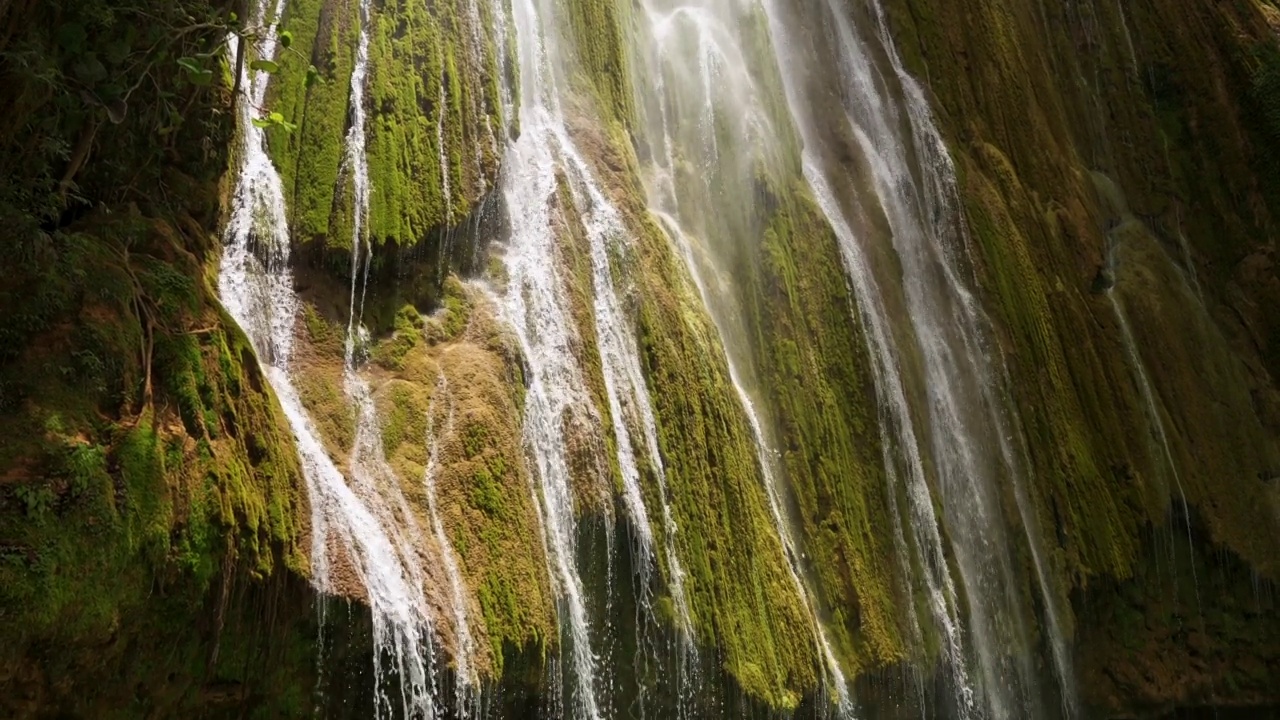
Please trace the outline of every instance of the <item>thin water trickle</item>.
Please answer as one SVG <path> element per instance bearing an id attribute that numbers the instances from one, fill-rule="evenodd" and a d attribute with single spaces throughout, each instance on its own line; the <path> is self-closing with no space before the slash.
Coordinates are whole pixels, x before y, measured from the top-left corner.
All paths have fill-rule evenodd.
<path id="1" fill-rule="evenodd" d="M 1189 507 L 1183 487 L 1178 465 L 1174 457 L 1154 390 L 1151 383 L 1122 303 L 1112 287 L 1106 294 L 1119 324 L 1126 354 L 1144 404 L 1144 409 L 1158 449 L 1170 475 L 1174 481 L 1183 515 L 1189 551 L 1189 561 L 1197 604 L 1197 611 L 1200 610 L 1200 594 L 1194 559 L 1195 549 Z"/>
<path id="2" fill-rule="evenodd" d="M 640 486 L 640 473 L 634 448 L 632 425 L 638 425 L 645 457 L 655 477 L 665 542 L 664 549 L 668 566 L 669 584 L 680 630 L 688 647 L 692 651 L 692 622 L 683 583 L 684 577 L 675 542 L 677 527 L 669 505 L 665 468 L 659 450 L 657 424 L 648 389 L 641 367 L 634 332 L 622 311 L 616 292 L 610 260 L 610 249 L 626 242 L 627 231 L 616 211 L 591 180 L 590 171 L 561 127 L 556 134 L 564 160 L 572 170 L 570 186 L 576 206 L 586 208 L 582 218 L 590 244 L 594 292 L 595 328 L 624 488 L 624 500 L 636 524 L 641 543 L 641 567 L 653 560 L 653 534 Z M 644 569 L 642 573 L 641 587 L 648 585 Z"/>
<path id="3" fill-rule="evenodd" d="M 432 395 L 427 417 L 428 464 L 423 474 L 433 534 L 439 547 L 449 585 L 455 636 L 455 672 L 457 679 L 455 687 L 454 710 L 462 720 L 471 716 L 471 712 L 478 703 L 476 691 L 480 681 L 475 671 L 477 647 L 469 626 L 466 588 L 453 547 L 441 519 L 437 494 L 437 482 L 440 471 L 441 453 L 440 440 L 452 433 L 454 426 L 454 407 L 446 374 L 441 370 L 435 390 Z M 439 431 L 436 426 L 437 402 L 441 398 L 445 408 L 445 423 Z"/>
<path id="4" fill-rule="evenodd" d="M 441 187 L 446 216 L 446 227 L 451 227 L 453 223 L 453 202 L 450 173 L 449 154 L 446 146 L 445 129 L 446 131 L 447 110 L 446 79 L 443 74 L 440 79 L 440 90 L 437 105 L 437 144 L 440 170 L 441 174 Z"/>
<path id="5" fill-rule="evenodd" d="M 938 521 L 925 477 L 924 464 L 896 354 L 887 325 L 888 319 L 868 263 L 824 176 L 815 166 L 816 160 L 809 155 L 818 143 L 807 117 L 807 111 L 800 110 L 801 90 L 796 80 L 784 71 L 783 78 L 788 103 L 805 147 L 802 159 L 804 176 L 817 202 L 836 234 L 851 282 L 877 380 L 886 474 L 891 484 L 889 495 L 897 495 L 896 484 L 905 481 L 914 543 L 918 553 L 930 610 L 943 643 L 942 650 L 958 694 L 957 712 L 965 718 L 975 713 L 978 700 L 968 677 L 961 623 L 958 616 L 956 592 L 948 569 Z M 777 10 L 766 2 L 776 47 L 787 37 Z M 785 68 L 794 61 L 779 51 L 778 65 Z"/>
<path id="6" fill-rule="evenodd" d="M 1124 0 L 1118 0 L 1116 5 L 1130 63 L 1135 78 L 1140 72 L 1141 68 L 1138 62 L 1136 50 L 1130 31 L 1126 12 L 1124 6 Z"/>
<path id="7" fill-rule="evenodd" d="M 428 571 L 422 564 L 425 539 L 415 514 L 404 495 L 399 479 L 384 457 L 381 429 L 369 384 L 359 372 L 368 338 L 362 320 L 372 258 L 372 243 L 367 226 L 371 186 L 368 174 L 365 95 L 368 72 L 370 7 L 369 0 L 362 0 L 360 7 L 360 28 L 350 88 L 349 114 L 353 121 L 347 132 L 344 164 L 340 177 L 350 182 L 352 201 L 352 238 L 350 308 L 344 360 L 344 391 L 356 410 L 355 438 L 348 463 L 350 482 L 376 513 L 395 546 L 400 560 L 399 570 L 414 594 L 418 612 L 410 625 L 401 632 L 391 632 L 390 654 L 382 652 L 381 645 L 375 655 L 376 702 L 379 712 L 391 716 L 396 710 L 396 703 L 382 687 L 382 681 L 393 668 L 399 680 L 400 710 L 411 717 L 433 718 L 442 711 L 437 702 L 438 684 L 431 613 L 425 595 Z"/>

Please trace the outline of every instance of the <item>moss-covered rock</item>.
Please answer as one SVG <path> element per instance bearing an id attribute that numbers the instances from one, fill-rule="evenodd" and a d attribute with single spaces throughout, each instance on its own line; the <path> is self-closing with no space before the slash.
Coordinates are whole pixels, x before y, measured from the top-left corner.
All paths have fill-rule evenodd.
<path id="1" fill-rule="evenodd" d="M 886 2 L 898 44 L 915 76 L 927 79 L 935 112 L 955 158 L 981 287 L 995 317 L 1030 446 L 1043 526 L 1054 529 L 1053 558 L 1065 588 L 1090 589 L 1086 604 L 1073 603 L 1086 639 L 1107 634 L 1128 637 L 1119 614 L 1100 615 L 1099 605 L 1152 573 L 1151 535 L 1186 535 L 1183 498 L 1195 519 L 1194 552 L 1209 557 L 1225 552 L 1220 571 L 1245 563 L 1267 583 L 1275 582 L 1280 517 L 1275 513 L 1276 489 L 1266 481 L 1277 464 L 1276 351 L 1260 309 L 1276 299 L 1271 251 L 1276 225 L 1275 171 L 1266 164 L 1268 57 L 1274 57 L 1275 38 L 1258 3 L 1016 3 L 982 0 L 949 5 L 923 0 Z M 1112 710 L 1230 700 L 1191 698 L 1169 684 L 1118 691 L 1098 674 L 1087 673 L 1081 692 Z M 1129 649 L 1139 665 L 1167 651 L 1145 645 Z M 1210 656 L 1234 642 L 1215 632 L 1204 649 Z M 1230 672 L 1211 663 L 1202 670 L 1220 688 Z M 1237 621 L 1252 617 L 1227 600 Z M 1263 661 L 1256 648 L 1238 652 Z"/>
<path id="2" fill-rule="evenodd" d="M 436 254 L 442 256 L 452 238 L 449 229 L 464 224 L 493 185 L 502 138 L 501 100 L 498 96 L 498 66 L 492 19 L 474 2 L 457 0 L 431 5 L 389 0 L 370 4 L 368 24 L 368 72 L 365 80 L 366 144 L 371 190 L 367 232 L 375 247 L 375 265 L 381 268 L 405 259 L 401 251 L 414 251 L 414 271 L 431 275 Z M 271 81 L 273 109 L 298 126 L 298 130 L 272 129 L 270 151 L 283 178 L 294 241 L 306 248 L 311 264 L 330 269 L 340 278 L 348 273 L 353 230 L 351 179 L 346 157 L 351 82 L 362 25 L 360 3 L 346 0 L 305 0 L 288 4 L 280 24 L 294 35 L 293 47 L 279 51 L 280 70 Z M 308 78 L 308 67 L 318 70 L 319 82 Z"/>
<path id="3" fill-rule="evenodd" d="M 446 279 L 440 308 L 425 317 L 409 304 L 397 311 L 392 331 L 372 336 L 359 355 L 369 359 L 356 370 L 368 383 L 374 402 L 380 450 L 420 533 L 418 549 L 426 560 L 426 593 L 446 658 L 454 659 L 460 650 L 448 577 L 429 511 L 426 474 L 433 442 L 437 451 L 435 477 L 437 512 L 463 580 L 464 613 L 477 650 L 471 666 L 485 685 L 514 689 L 527 682 L 526 674 L 537 676 L 544 658 L 557 642 L 554 601 L 539 536 L 542 532 L 525 462 L 520 424 L 523 383 L 519 354 L 496 320 L 484 294 L 452 277 Z M 344 387 L 344 324 L 324 318 L 313 304 L 303 303 L 291 371 L 303 402 L 338 467 L 348 468 L 354 443 L 355 403 Z M 517 665 L 513 678 L 506 677 L 508 662 Z"/>
<path id="4" fill-rule="evenodd" d="M 27 268 L 4 287 L 9 330 L 17 332 L 21 319 L 44 315 L 40 325 L 26 325 L 26 343 L 2 365 L 7 406 L 0 425 L 16 442 L 6 445 L 0 500 L 4 561 L 0 566 L 0 634 L 6 638 L 0 664 L 0 683 L 26 689 L 11 695 L 17 703 L 30 691 L 46 702 L 93 714 L 125 708 L 132 702 L 176 712 L 223 680 L 265 693 L 258 680 L 280 683 L 279 707 L 305 705 L 313 679 L 303 627 L 291 623 L 280 631 L 288 656 L 266 676 L 248 674 L 268 656 L 241 636 L 226 636 L 242 665 L 218 665 L 220 628 L 235 584 L 257 594 L 268 580 L 283 589 L 309 573 L 305 547 L 309 512 L 291 436 L 256 364 L 249 342 L 214 300 L 199 258 L 211 248 L 211 238 L 191 216 L 150 217 L 123 207 L 116 215 L 93 214 L 48 239 L 58 253 Z M 104 672 L 96 692 L 66 693 L 68 680 L 83 681 Z M 202 618 L 207 631 L 176 639 L 192 618 Z M 164 668 L 159 646 L 173 642 L 173 668 Z M 294 586 L 289 602 L 306 604 L 311 596 Z M 231 613 L 257 613 L 237 600 Z"/>

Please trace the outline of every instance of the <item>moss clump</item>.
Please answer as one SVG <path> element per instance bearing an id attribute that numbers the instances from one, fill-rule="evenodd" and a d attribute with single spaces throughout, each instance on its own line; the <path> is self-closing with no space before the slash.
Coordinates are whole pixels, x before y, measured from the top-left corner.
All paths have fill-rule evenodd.
<path id="1" fill-rule="evenodd" d="M 609 0 L 570 0 L 566 5 L 575 59 L 586 83 L 585 88 L 595 99 L 605 122 L 620 122 L 629 127 L 635 120 L 634 96 L 629 83 L 630 73 L 626 35 L 631 25 L 631 6 L 626 3 L 616 3 Z"/>
<path id="2" fill-rule="evenodd" d="M 443 348 L 438 358 L 439 373 L 448 381 L 446 395 L 434 397 L 442 465 L 437 482 L 443 522 L 462 563 L 468 586 L 474 593 L 473 617 L 483 618 L 482 628 L 494 677 L 503 677 L 505 659 L 534 650 L 541 654 L 557 641 L 554 602 L 541 543 L 537 539 L 542 532 L 522 447 L 518 388 L 520 371 L 508 338 L 502 334 L 488 309 L 478 305 L 466 336 Z M 452 406 L 453 425 L 444 427 L 443 407 Z"/>
<path id="3" fill-rule="evenodd" d="M 328 0 L 301 0 L 287 3 L 279 25 L 292 33 L 294 39 L 291 51 L 278 54 L 279 72 L 270 80 L 269 95 L 272 111 L 279 112 L 298 128 L 291 133 L 277 127 L 269 133 L 270 153 L 283 182 L 293 238 L 300 242 L 330 242 L 349 251 L 351 239 L 350 218 L 338 205 L 339 173 L 343 158 L 351 75 L 354 66 L 359 24 L 358 4 Z M 309 66 L 319 70 L 321 80 L 310 84 L 306 81 Z"/>
<path id="4" fill-rule="evenodd" d="M 443 284 L 445 296 L 439 310 L 423 318 L 412 305 L 401 308 L 391 332 L 371 339 L 369 362 L 358 369 L 372 392 L 381 439 L 381 451 L 399 487 L 423 536 L 420 551 L 433 560 L 444 550 L 435 540 L 426 487 L 434 482 L 438 515 L 463 575 L 465 611 L 480 653 L 473 660 L 483 682 L 515 687 L 528 679 L 506 677 L 507 660 L 515 660 L 522 672 L 539 663 L 556 639 L 554 600 L 539 537 L 541 529 L 526 469 L 519 423 L 521 368 L 517 354 L 478 292 L 451 276 Z M 294 379 L 314 421 L 325 436 L 331 455 L 342 465 L 350 450 L 350 436 L 332 434 L 354 418 L 352 403 L 339 386 L 343 364 L 342 344 L 314 342 L 295 347 Z M 445 567 L 438 560 L 426 566 L 428 596 L 441 613 L 439 622 L 446 653 L 458 652 Z M 306 308 L 310 339 L 328 336 L 331 325 Z M 426 477 L 433 445 L 437 453 L 434 476 Z"/>

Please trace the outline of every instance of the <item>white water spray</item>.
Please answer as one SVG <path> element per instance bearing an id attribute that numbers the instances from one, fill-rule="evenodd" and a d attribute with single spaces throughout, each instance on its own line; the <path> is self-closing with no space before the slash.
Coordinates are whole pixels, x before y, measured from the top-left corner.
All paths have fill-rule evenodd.
<path id="1" fill-rule="evenodd" d="M 1002 439 L 1009 431 L 1000 379 L 986 359 L 993 350 L 982 312 L 957 269 L 968 249 L 955 205 L 954 173 L 920 88 L 902 68 L 878 3 L 873 4 L 874 34 L 883 48 L 907 112 L 903 118 L 864 40 L 839 8 L 827 0 L 822 22 L 828 26 L 845 86 L 845 122 L 865 167 L 877 207 L 887 220 L 892 251 L 902 265 L 904 287 L 881 278 L 863 245 L 873 239 L 855 234 L 844 201 L 862 208 L 871 197 L 841 198 L 820 153 L 823 143 L 792 54 L 782 51 L 789 30 L 777 2 L 766 2 L 789 106 L 804 143 L 804 176 L 837 235 L 867 336 L 881 404 L 881 424 L 893 433 L 899 458 L 885 458 L 890 481 L 906 480 L 916 542 L 935 624 L 941 633 L 961 715 L 988 714 L 998 718 L 1040 715 L 1035 673 L 1022 649 L 1030 644 L 999 501 L 1001 482 L 1012 483 L 1048 609 L 1046 621 L 1065 699 L 1074 692 L 1065 644 L 1057 630 L 1052 591 L 1040 563 L 1039 538 L 1023 498 L 1012 446 Z M 951 551 L 967 597 L 968 638 L 961 635 L 956 598 L 930 494 L 926 467 L 931 467 L 952 541 Z M 920 401 L 910 401 L 908 357 L 919 360 Z M 981 682 L 974 684 L 968 678 L 966 645 L 973 647 Z M 910 326 L 894 327 L 887 307 L 903 304 Z"/>
<path id="2" fill-rule="evenodd" d="M 343 557 L 367 597 L 373 616 L 375 653 L 374 664 L 378 717 L 434 718 L 438 713 L 432 697 L 434 684 L 428 614 L 415 558 L 404 542 L 387 534 L 390 523 L 362 483 L 352 487 L 330 458 L 293 385 L 290 366 L 295 321 L 299 308 L 289 264 L 289 238 L 282 185 L 267 153 L 264 131 L 253 124 L 265 99 L 268 74 L 246 70 L 239 79 L 243 93 L 237 104 L 239 138 L 237 179 L 220 267 L 219 294 L 226 308 L 247 333 L 294 434 L 312 509 L 312 549 L 313 579 L 321 591 L 331 593 L 355 590 L 335 575 L 334 557 Z M 276 32 L 270 27 L 253 49 L 258 57 L 271 58 L 276 51 Z M 393 669 L 400 679 L 395 701 L 381 685 Z M 263 22 L 267 16 L 267 2 L 258 2 L 254 21 Z M 228 38 L 234 55 L 239 50 L 239 37 Z M 271 17 L 280 17 L 285 2 L 279 1 Z M 367 40 L 362 56 L 367 60 Z"/>

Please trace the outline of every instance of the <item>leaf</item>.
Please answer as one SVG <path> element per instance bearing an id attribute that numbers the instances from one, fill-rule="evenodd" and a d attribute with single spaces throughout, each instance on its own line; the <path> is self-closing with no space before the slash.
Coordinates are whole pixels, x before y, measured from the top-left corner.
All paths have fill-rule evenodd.
<path id="1" fill-rule="evenodd" d="M 95 53 L 89 52 L 83 54 L 81 61 L 76 63 L 72 69 L 78 80 L 89 85 L 94 85 L 108 78 L 108 72 Z"/>
<path id="2" fill-rule="evenodd" d="M 287 30 L 280 31 L 279 40 L 282 47 L 286 48 L 290 48 L 293 42 L 293 34 Z"/>
<path id="3" fill-rule="evenodd" d="M 118 99 L 106 105 L 110 121 L 114 124 L 119 124 L 123 122 L 127 114 L 128 107 L 126 101 L 122 99 Z"/>
<path id="4" fill-rule="evenodd" d="M 182 57 L 177 60 L 177 64 L 192 74 L 198 74 L 204 71 L 204 69 L 200 63 L 194 58 L 190 57 Z"/>
<path id="5" fill-rule="evenodd" d="M 107 43 L 104 48 L 104 54 L 109 64 L 117 66 L 123 64 L 128 57 L 131 51 L 131 46 L 128 38 L 120 38 L 113 42 Z"/>
<path id="6" fill-rule="evenodd" d="M 56 32 L 58 44 L 65 49 L 74 53 L 83 50 L 87 37 L 87 33 L 84 27 L 77 23 L 68 23 L 60 27 Z"/>
<path id="7" fill-rule="evenodd" d="M 190 79 L 192 83 L 201 86 L 207 86 L 211 84 L 213 79 L 213 72 L 210 70 L 203 70 L 199 73 L 195 73 L 191 74 Z"/>
<path id="8" fill-rule="evenodd" d="M 256 127 L 262 129 L 270 128 L 273 124 L 271 120 L 269 119 L 252 118 L 251 123 Z"/>
<path id="9" fill-rule="evenodd" d="M 314 65 L 310 65 L 306 71 L 305 86 L 310 87 L 312 86 L 321 79 L 318 70 Z"/>
<path id="10" fill-rule="evenodd" d="M 285 123 L 285 119 L 282 113 L 278 112 L 272 112 L 269 116 L 270 121 L 274 123 L 281 124 Z"/>
<path id="11" fill-rule="evenodd" d="M 259 59 L 250 63 L 250 68 L 253 70 L 261 71 L 269 73 L 276 73 L 279 69 L 279 65 L 271 60 Z"/>

